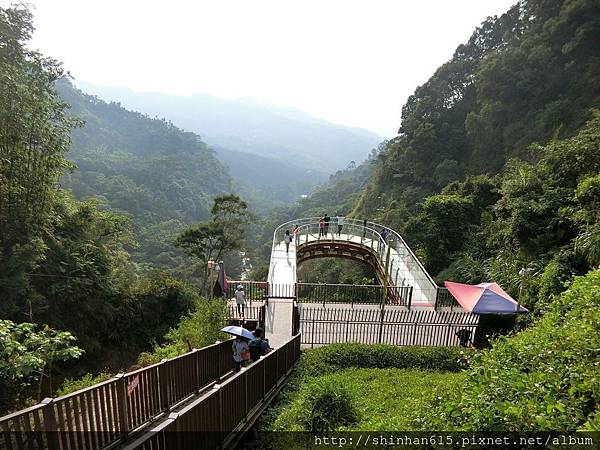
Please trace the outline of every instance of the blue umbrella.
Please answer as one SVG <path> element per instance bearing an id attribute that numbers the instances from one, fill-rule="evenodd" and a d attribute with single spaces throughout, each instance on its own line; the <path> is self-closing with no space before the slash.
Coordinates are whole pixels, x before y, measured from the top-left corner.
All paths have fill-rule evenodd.
<path id="1" fill-rule="evenodd" d="M 228 326 L 223 328 L 222 327 L 221 331 L 238 337 L 242 337 L 251 340 L 255 339 L 255 336 L 248 330 L 242 327 L 238 326 Z"/>

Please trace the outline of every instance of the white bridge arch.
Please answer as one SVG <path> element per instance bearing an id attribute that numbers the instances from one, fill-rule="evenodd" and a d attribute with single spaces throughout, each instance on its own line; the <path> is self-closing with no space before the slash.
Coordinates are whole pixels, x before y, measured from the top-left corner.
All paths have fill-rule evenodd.
<path id="1" fill-rule="evenodd" d="M 296 272 L 299 261 L 313 257 L 350 257 L 363 260 L 372 265 L 378 274 L 381 282 L 396 286 L 412 286 L 412 305 L 417 306 L 434 306 L 439 288 L 401 236 L 396 231 L 374 222 L 345 218 L 340 233 L 335 216 L 330 219 L 327 236 L 319 236 L 319 218 L 313 217 L 292 220 L 282 224 L 274 231 L 268 279 L 270 285 L 290 286 L 297 282 Z M 286 230 L 294 237 L 288 253 L 284 241 Z M 380 233 L 385 229 L 388 233 L 385 240 Z M 294 226 L 299 228 L 293 233 Z M 282 292 L 281 297 L 287 296 Z M 274 297 L 278 297 L 275 290 Z"/>

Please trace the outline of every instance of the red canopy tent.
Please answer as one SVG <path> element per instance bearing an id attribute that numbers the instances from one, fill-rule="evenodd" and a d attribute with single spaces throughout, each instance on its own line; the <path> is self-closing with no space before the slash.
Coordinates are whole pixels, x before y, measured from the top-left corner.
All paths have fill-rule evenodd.
<path id="1" fill-rule="evenodd" d="M 463 308 L 465 311 L 477 314 L 512 314 L 527 312 L 529 311 L 522 306 L 508 294 L 496 283 L 482 283 L 474 285 L 445 281 L 444 283 L 448 290 Z"/>

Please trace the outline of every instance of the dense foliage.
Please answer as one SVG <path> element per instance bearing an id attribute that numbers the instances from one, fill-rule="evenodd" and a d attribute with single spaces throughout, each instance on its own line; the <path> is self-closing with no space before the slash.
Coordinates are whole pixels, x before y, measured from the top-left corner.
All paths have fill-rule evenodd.
<path id="1" fill-rule="evenodd" d="M 423 410 L 419 426 L 425 429 L 531 431 L 548 430 L 573 431 L 579 429 L 597 413 L 600 400 L 600 271 L 596 270 L 584 277 L 578 277 L 568 289 L 554 301 L 545 315 L 526 330 L 511 338 L 501 338 L 495 342 L 493 349 L 484 351 L 473 358 L 469 375 L 461 389 L 453 391 L 440 391 L 431 399 L 432 407 Z"/>
<path id="2" fill-rule="evenodd" d="M 59 362 L 79 357 L 84 352 L 72 343 L 77 339 L 70 333 L 56 331 L 46 326 L 39 327 L 31 323 L 23 323 L 17 324 L 8 320 L 0 320 L 0 412 L 4 411 L 17 405 L 23 405 L 25 400 L 32 394 L 32 388 L 35 388 L 37 399 L 41 401 L 42 384 L 47 377 L 51 382 L 52 365 Z"/>
<path id="3" fill-rule="evenodd" d="M 181 131 L 171 123 L 126 110 L 116 103 L 108 103 L 75 89 L 68 81 L 63 79 L 57 85 L 60 96 L 70 104 L 70 113 L 85 120 L 85 126 L 72 132 L 73 145 L 70 156 L 77 165 L 77 170 L 62 177 L 62 185 L 72 189 L 77 198 L 96 197 L 103 199 L 111 210 L 132 217 L 138 245 L 131 249 L 136 259 L 147 264 L 174 267 L 188 262 L 171 244 L 178 233 L 194 222 L 206 220 L 209 216 L 213 196 L 232 191 L 232 182 L 227 168 L 219 162 L 214 151 L 209 149 L 195 134 Z"/>
<path id="4" fill-rule="evenodd" d="M 178 325 L 165 334 L 165 344 L 156 346 L 151 352 L 143 352 L 138 359 L 138 364 L 143 366 L 155 363 L 165 358 L 172 358 L 196 348 L 201 348 L 213 344 L 218 340 L 223 340 L 229 337 L 219 330 L 225 325 L 226 309 L 226 302 L 221 299 L 202 299 L 196 303 L 194 309 L 188 314 L 182 317 Z"/>
<path id="5" fill-rule="evenodd" d="M 412 347 L 408 346 L 402 347 L 380 344 L 375 345 L 361 344 L 331 344 L 304 353 L 299 369 L 303 377 L 312 377 L 319 376 L 349 368 L 391 368 L 406 369 L 411 368 L 427 370 L 450 371 L 454 372 L 459 371 L 467 367 L 470 350 L 456 347 Z"/>
<path id="6" fill-rule="evenodd" d="M 153 341 L 161 342 L 164 335 L 197 300 L 197 293 L 184 283 L 163 272 L 139 270 L 127 251 L 137 244 L 130 219 L 110 210 L 102 200 L 92 199 L 78 201 L 58 183 L 66 169 L 73 169 L 73 165 L 66 159 L 72 128 L 83 123 L 67 115 L 68 106 L 57 94 L 55 87 L 65 74 L 61 64 L 26 47 L 33 29 L 31 13 L 23 6 L 0 8 L 0 299 L 0 316 L 17 324 L 4 337 L 17 330 L 20 336 L 29 333 L 21 345 L 4 355 L 0 363 L 8 367 L 16 352 L 24 352 L 28 363 L 21 366 L 26 373 L 37 341 L 43 347 L 62 340 L 68 344 L 62 357 L 57 350 L 38 358 L 38 388 L 37 397 L 52 392 L 52 384 L 45 381 L 45 365 L 50 363 L 55 374 L 61 376 L 109 367 L 120 368 L 135 360 L 140 351 L 151 348 Z M 2 389 L 13 393 L 10 401 L 3 402 L 2 409 L 17 406 L 22 397 L 23 377 L 15 373 L 2 381 Z M 161 148 L 160 140 L 154 136 L 144 145 L 148 148 Z M 81 354 L 79 347 L 86 352 L 76 362 L 65 361 Z M 188 138 L 188 146 L 198 145 L 193 136 Z M 42 324 L 43 335 L 31 328 Z M 156 173 L 144 173 L 143 177 L 157 177 Z M 106 134 L 119 127 L 107 127 Z M 181 132 L 170 129 L 180 139 Z M 76 337 L 78 347 L 70 345 Z M 197 163 L 206 166 L 206 160 Z"/>

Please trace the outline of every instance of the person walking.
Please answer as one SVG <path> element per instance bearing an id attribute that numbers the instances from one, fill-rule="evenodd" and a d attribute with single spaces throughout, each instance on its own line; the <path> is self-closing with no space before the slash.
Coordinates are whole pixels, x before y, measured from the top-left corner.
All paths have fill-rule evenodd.
<path id="1" fill-rule="evenodd" d="M 345 220 L 345 219 L 344 215 L 338 214 L 337 217 L 337 225 L 338 229 L 337 232 L 338 236 L 340 236 Z"/>
<path id="2" fill-rule="evenodd" d="M 242 285 L 238 285 L 234 295 L 236 302 L 238 314 L 240 317 L 244 317 L 244 310 L 246 302 L 244 290 Z"/>
<path id="3" fill-rule="evenodd" d="M 264 339 L 264 332 L 261 328 L 257 328 L 254 332 L 255 339 L 249 342 L 249 347 L 250 355 L 253 362 L 257 361 L 260 357 L 265 355 L 271 351 L 269 344 L 267 339 Z"/>
<path id="4" fill-rule="evenodd" d="M 321 216 L 319 220 L 319 238 L 323 236 L 324 236 L 324 232 L 325 226 L 324 216 Z"/>
<path id="5" fill-rule="evenodd" d="M 292 241 L 292 237 L 289 230 L 287 230 L 285 231 L 284 240 L 286 248 L 286 254 L 290 253 L 289 252 L 289 248 L 290 244 Z"/>
<path id="6" fill-rule="evenodd" d="M 324 235 L 327 239 L 328 234 L 328 230 L 330 221 L 330 217 L 326 214 L 325 213 L 323 220 L 324 218 Z"/>
<path id="7" fill-rule="evenodd" d="M 385 243 L 388 235 L 389 233 L 388 231 L 385 227 L 381 229 L 380 233 L 383 243 Z"/>
<path id="8" fill-rule="evenodd" d="M 242 366 L 244 366 L 251 358 L 249 349 L 248 340 L 245 338 L 238 336 L 232 343 L 232 350 L 234 365 L 234 371 L 239 372 Z"/>

